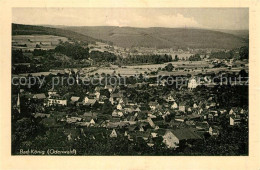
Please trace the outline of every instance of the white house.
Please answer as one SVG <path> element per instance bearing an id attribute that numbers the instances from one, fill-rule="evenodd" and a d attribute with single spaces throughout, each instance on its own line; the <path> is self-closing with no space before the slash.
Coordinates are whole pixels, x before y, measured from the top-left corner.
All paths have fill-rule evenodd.
<path id="1" fill-rule="evenodd" d="M 174 102 L 176 100 L 171 96 L 173 95 L 169 95 L 166 100 L 168 102 Z"/>
<path id="2" fill-rule="evenodd" d="M 122 117 L 124 115 L 122 111 L 115 110 L 112 112 L 112 116 L 115 117 Z"/>
<path id="3" fill-rule="evenodd" d="M 179 139 L 170 131 L 166 131 L 165 135 L 163 137 L 163 142 L 167 147 L 168 148 L 177 148 L 179 143 Z"/>
<path id="4" fill-rule="evenodd" d="M 90 126 L 94 126 L 95 124 L 95 122 L 92 118 L 90 122 L 89 121 L 90 125 Z"/>
<path id="5" fill-rule="evenodd" d="M 121 104 L 118 104 L 117 107 L 118 110 L 122 110 L 123 109 Z"/>
<path id="6" fill-rule="evenodd" d="M 56 90 L 52 88 L 52 90 L 51 88 L 48 92 L 48 96 L 55 95 L 57 94 L 57 91 Z"/>
<path id="7" fill-rule="evenodd" d="M 175 102 L 171 105 L 171 109 L 177 109 L 178 107 L 177 103 Z"/>
<path id="8" fill-rule="evenodd" d="M 114 103 L 114 101 L 113 97 L 110 97 L 109 100 L 113 106 Z"/>
<path id="9" fill-rule="evenodd" d="M 209 129 L 209 134 L 212 136 L 218 136 L 219 134 L 219 130 L 217 128 L 211 127 Z"/>
<path id="10" fill-rule="evenodd" d="M 65 99 L 60 99 L 48 98 L 47 105 L 48 106 L 58 105 L 67 106 L 67 100 Z"/>
<path id="11" fill-rule="evenodd" d="M 188 88 L 191 89 L 195 89 L 198 85 L 198 84 L 195 78 L 191 78 L 193 79 L 189 80 L 188 84 Z"/>
<path id="12" fill-rule="evenodd" d="M 239 124 L 240 124 L 240 119 L 235 117 L 236 116 L 230 116 L 230 125 L 233 126 Z"/>
<path id="13" fill-rule="evenodd" d="M 115 129 L 113 129 L 110 135 L 111 138 L 113 138 L 117 137 L 117 133 L 116 133 Z"/>
<path id="14" fill-rule="evenodd" d="M 100 97 L 100 92 L 95 92 L 96 99 L 99 99 Z"/>

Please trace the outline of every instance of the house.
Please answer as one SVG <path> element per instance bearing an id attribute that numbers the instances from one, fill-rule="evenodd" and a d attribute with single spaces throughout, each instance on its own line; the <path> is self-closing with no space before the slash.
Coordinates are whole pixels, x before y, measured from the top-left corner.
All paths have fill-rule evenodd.
<path id="1" fill-rule="evenodd" d="M 94 90 L 97 92 L 99 92 L 105 88 L 98 86 L 96 86 Z"/>
<path id="2" fill-rule="evenodd" d="M 175 100 L 172 95 L 168 95 L 166 99 L 167 102 L 174 102 Z"/>
<path id="3" fill-rule="evenodd" d="M 184 112 L 185 112 L 185 107 L 186 103 L 185 102 L 181 102 L 179 105 L 179 111 Z"/>
<path id="4" fill-rule="evenodd" d="M 52 96 L 48 98 L 47 102 L 47 106 L 52 106 L 56 105 L 67 106 L 67 101 L 64 97 L 60 97 L 60 96 L 56 94 L 57 95 L 52 95 Z"/>
<path id="5" fill-rule="evenodd" d="M 177 103 L 175 102 L 171 105 L 171 109 L 177 109 L 178 107 Z"/>
<path id="6" fill-rule="evenodd" d="M 112 117 L 122 117 L 124 115 L 122 111 L 116 110 L 115 109 L 112 113 Z"/>
<path id="7" fill-rule="evenodd" d="M 150 138 L 150 139 L 147 143 L 147 144 L 149 147 L 153 147 L 154 146 L 154 142 L 152 138 Z"/>
<path id="8" fill-rule="evenodd" d="M 74 123 L 82 121 L 83 119 L 79 117 L 68 117 L 66 121 L 68 123 Z"/>
<path id="9" fill-rule="evenodd" d="M 111 94 L 114 90 L 114 89 L 111 85 L 106 85 L 104 89 L 107 89 Z"/>
<path id="10" fill-rule="evenodd" d="M 70 99 L 72 104 L 73 104 L 79 101 L 80 97 L 74 96 L 73 95 Z"/>
<path id="11" fill-rule="evenodd" d="M 140 112 L 141 111 L 139 107 L 138 106 L 135 110 L 135 112 Z"/>
<path id="12" fill-rule="evenodd" d="M 209 125 L 207 121 L 202 121 L 204 122 L 196 122 L 195 125 L 197 130 L 200 131 L 208 132 L 209 128 Z"/>
<path id="13" fill-rule="evenodd" d="M 56 119 L 55 119 L 51 117 L 43 119 L 40 121 L 40 125 L 41 124 L 46 127 L 49 128 L 56 128 L 62 126 L 58 123 L 57 123 Z"/>
<path id="14" fill-rule="evenodd" d="M 128 132 L 126 131 L 125 130 L 124 136 L 128 136 Z"/>
<path id="15" fill-rule="evenodd" d="M 186 117 L 182 115 L 183 116 L 175 116 L 175 121 L 180 122 L 184 122 L 186 119 Z"/>
<path id="16" fill-rule="evenodd" d="M 122 110 L 123 108 L 122 104 L 118 104 L 117 107 L 118 110 Z"/>
<path id="17" fill-rule="evenodd" d="M 133 136 L 135 136 L 136 139 L 140 138 L 146 141 L 149 139 L 150 134 L 151 133 L 142 131 L 138 131 L 134 133 Z"/>
<path id="18" fill-rule="evenodd" d="M 127 121 L 132 122 L 136 121 L 137 116 L 130 116 L 130 114 L 127 118 Z"/>
<path id="19" fill-rule="evenodd" d="M 110 97 L 109 100 L 112 105 L 115 103 L 114 100 L 114 98 L 112 97 Z"/>
<path id="20" fill-rule="evenodd" d="M 90 126 L 94 126 L 95 124 L 95 122 L 92 118 L 90 122 L 89 121 L 90 125 Z"/>
<path id="21" fill-rule="evenodd" d="M 201 114 L 203 111 L 202 107 L 200 110 L 199 108 L 198 114 Z"/>
<path id="22" fill-rule="evenodd" d="M 166 130 L 166 131 L 163 137 L 163 142 L 167 147 L 168 148 L 175 148 L 179 147 L 180 143 L 182 142 L 184 143 L 195 140 L 199 140 L 202 139 L 193 129 L 189 128 L 185 128 L 181 129 L 171 130 Z"/>
<path id="23" fill-rule="evenodd" d="M 41 118 L 49 118 L 50 116 L 50 114 L 40 113 L 33 113 L 32 115 L 36 118 L 40 117 Z"/>
<path id="24" fill-rule="evenodd" d="M 152 128 L 155 128 L 155 124 L 154 123 L 150 117 L 148 117 L 147 120 L 149 124 Z"/>
<path id="25" fill-rule="evenodd" d="M 195 78 L 193 78 L 189 80 L 188 84 L 188 88 L 191 89 L 195 89 L 198 85 L 198 84 Z"/>
<path id="26" fill-rule="evenodd" d="M 214 119 L 214 117 L 212 113 L 209 113 L 208 116 L 208 120 L 213 121 Z"/>
<path id="27" fill-rule="evenodd" d="M 134 106 L 126 105 L 124 108 L 125 112 L 128 113 L 132 113 L 136 110 L 132 107 Z"/>
<path id="28" fill-rule="evenodd" d="M 63 132 L 66 137 L 67 135 L 67 140 L 70 141 L 80 139 L 79 135 L 80 137 L 80 131 L 77 129 L 65 129 Z"/>
<path id="29" fill-rule="evenodd" d="M 120 104 L 124 104 L 125 102 L 123 98 L 119 98 L 118 103 Z"/>
<path id="30" fill-rule="evenodd" d="M 106 96 L 102 95 L 98 97 L 100 98 L 96 99 L 98 100 L 98 103 L 103 104 L 104 104 L 104 103 L 108 98 Z"/>
<path id="31" fill-rule="evenodd" d="M 75 125 L 81 127 L 89 127 L 90 125 L 90 123 L 88 122 L 76 122 Z"/>
<path id="32" fill-rule="evenodd" d="M 117 137 L 117 133 L 116 133 L 115 129 L 113 129 L 110 135 L 111 138 L 116 138 Z"/>
<path id="33" fill-rule="evenodd" d="M 160 104 L 156 101 L 154 102 L 149 102 L 149 107 L 153 110 L 155 110 L 159 105 Z"/>
<path id="34" fill-rule="evenodd" d="M 84 114 L 79 117 L 81 117 L 85 120 L 83 121 L 87 121 L 90 122 L 93 118 L 93 120 L 97 120 L 98 113 L 89 112 L 85 112 Z"/>
<path id="35" fill-rule="evenodd" d="M 83 103 L 85 104 L 89 102 L 88 101 L 91 99 L 95 99 L 94 98 L 93 96 L 86 96 L 84 99 Z"/>
<path id="36" fill-rule="evenodd" d="M 57 94 L 57 91 L 53 88 L 49 90 L 48 89 L 48 94 L 49 96 Z"/>
<path id="37" fill-rule="evenodd" d="M 189 120 L 200 120 L 201 116 L 201 115 L 193 113 L 194 114 L 190 114 L 185 117 Z"/>
<path id="38" fill-rule="evenodd" d="M 89 100 L 85 103 L 83 104 L 85 105 L 93 107 L 97 102 L 97 100 L 95 99 L 87 99 Z"/>
<path id="39" fill-rule="evenodd" d="M 138 87 L 138 85 L 136 84 L 130 84 L 126 86 L 129 87 L 127 88 L 134 89 Z"/>
<path id="40" fill-rule="evenodd" d="M 240 124 L 241 119 L 233 115 L 231 115 L 230 118 L 230 125 L 232 126 Z"/>
<path id="41" fill-rule="evenodd" d="M 212 126 L 209 128 L 209 134 L 212 136 L 218 136 L 219 135 L 219 131 L 218 127 Z"/>
<path id="42" fill-rule="evenodd" d="M 42 100 L 46 99 L 46 97 L 44 93 L 40 93 L 38 94 L 34 94 L 32 97 L 33 99 Z"/>
<path id="43" fill-rule="evenodd" d="M 95 100 L 95 95 L 91 95 L 87 96 L 84 98 L 83 105 L 92 106 L 96 104 L 97 102 L 96 98 Z"/>
<path id="44" fill-rule="evenodd" d="M 230 109 L 229 114 L 230 115 L 236 115 L 238 111 L 238 109 L 234 107 Z"/>
<path id="45" fill-rule="evenodd" d="M 97 100 L 98 99 L 100 98 L 100 92 L 96 92 L 94 93 Z"/>
<path id="46" fill-rule="evenodd" d="M 218 111 L 222 114 L 226 113 L 227 111 L 225 109 L 221 109 Z"/>

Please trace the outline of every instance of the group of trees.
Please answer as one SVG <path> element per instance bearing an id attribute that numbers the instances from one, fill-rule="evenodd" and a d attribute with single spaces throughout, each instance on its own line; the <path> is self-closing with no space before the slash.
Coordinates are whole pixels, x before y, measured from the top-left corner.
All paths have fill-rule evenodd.
<path id="1" fill-rule="evenodd" d="M 175 67 L 171 64 L 173 63 L 169 63 L 169 64 L 165 66 L 165 70 L 169 72 L 171 72 L 174 68 Z"/>
<path id="2" fill-rule="evenodd" d="M 221 59 L 231 59 L 235 58 L 243 60 L 244 59 L 248 59 L 249 55 L 249 51 L 248 46 L 244 46 L 238 49 L 239 56 L 235 55 L 235 51 L 238 51 L 236 50 L 224 51 L 213 52 L 210 54 L 210 58 Z"/>
<path id="3" fill-rule="evenodd" d="M 23 55 L 23 54 L 22 50 L 12 50 L 12 62 L 13 64 L 18 63 L 27 63 L 31 61 L 32 60 L 28 57 Z"/>
<path id="4" fill-rule="evenodd" d="M 125 59 L 123 59 L 123 62 L 128 64 L 135 63 L 140 64 L 138 63 L 160 64 L 168 62 L 171 62 L 172 60 L 172 56 L 170 55 L 164 54 L 166 55 L 141 55 L 131 56 Z"/>
<path id="5" fill-rule="evenodd" d="M 72 58 L 76 60 L 81 59 L 87 59 L 89 56 L 89 50 L 88 48 L 84 48 L 77 43 L 72 43 L 74 44 L 67 42 L 65 42 L 60 44 L 55 48 L 55 52 L 57 52 L 63 54 Z"/>
<path id="6" fill-rule="evenodd" d="M 95 61 L 98 62 L 112 62 L 116 61 L 117 57 L 115 54 L 105 51 L 106 52 L 95 51 L 91 51 L 93 52 L 89 53 L 89 48 L 83 48 L 80 44 L 76 43 L 70 43 L 66 42 L 60 44 L 55 48 L 55 52 L 61 53 L 72 58 L 73 59 L 77 60 L 82 59 L 86 59 L 90 58 Z"/>
<path id="7" fill-rule="evenodd" d="M 232 51 L 224 52 L 226 51 L 220 51 L 218 52 L 213 52 L 210 54 L 210 58 L 221 59 L 232 59 L 234 56 L 234 52 Z"/>
<path id="8" fill-rule="evenodd" d="M 249 50 L 247 46 L 243 46 L 245 47 L 241 47 L 239 50 L 239 53 L 240 59 L 248 59 L 249 57 Z"/>
<path id="9" fill-rule="evenodd" d="M 98 62 L 113 62 L 117 60 L 117 56 L 114 54 L 106 51 L 104 52 L 96 51 L 92 51 L 90 54 L 90 58 L 95 61 Z"/>
<path id="10" fill-rule="evenodd" d="M 189 57 L 189 61 L 201 61 L 201 58 L 199 54 L 194 54 L 196 55 L 193 55 Z"/>

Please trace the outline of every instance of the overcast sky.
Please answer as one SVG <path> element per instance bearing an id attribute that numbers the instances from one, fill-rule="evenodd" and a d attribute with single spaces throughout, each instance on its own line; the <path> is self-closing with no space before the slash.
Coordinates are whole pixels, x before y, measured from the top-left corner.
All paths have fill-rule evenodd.
<path id="1" fill-rule="evenodd" d="M 119 26 L 142 27 L 195 27 L 211 29 L 228 29 L 232 30 L 249 29 L 249 13 L 248 8 L 13 8 L 13 15 L 12 19 L 13 23 L 36 25 L 55 25 L 78 26 Z"/>

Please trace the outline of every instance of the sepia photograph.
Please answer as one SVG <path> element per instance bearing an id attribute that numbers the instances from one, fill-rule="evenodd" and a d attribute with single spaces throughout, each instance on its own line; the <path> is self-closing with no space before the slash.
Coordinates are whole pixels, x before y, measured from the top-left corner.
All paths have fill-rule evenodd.
<path id="1" fill-rule="evenodd" d="M 11 38 L 11 155 L 15 156 L 19 155 L 94 156 L 249 156 L 249 150 L 249 8 L 100 8 L 14 7 L 12 11 Z"/>

